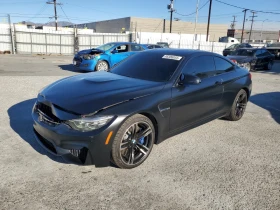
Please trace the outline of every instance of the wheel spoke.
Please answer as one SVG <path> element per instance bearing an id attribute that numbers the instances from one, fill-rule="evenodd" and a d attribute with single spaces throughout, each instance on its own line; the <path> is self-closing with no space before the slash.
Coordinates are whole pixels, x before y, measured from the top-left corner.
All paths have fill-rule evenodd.
<path id="1" fill-rule="evenodd" d="M 143 151 L 147 153 L 149 150 L 149 148 L 139 143 L 137 143 L 137 146 L 143 150 Z"/>
<path id="2" fill-rule="evenodd" d="M 146 128 L 146 129 L 142 131 L 138 134 L 137 135 L 137 139 L 148 136 L 148 135 L 152 133 L 152 129 L 149 127 Z"/>
<path id="3" fill-rule="evenodd" d="M 145 151 L 137 145 L 136 146 L 136 147 L 139 151 L 145 155 L 148 153 Z"/>
<path id="4" fill-rule="evenodd" d="M 123 142 L 125 143 L 121 143 L 121 150 L 127 149 L 127 148 L 129 144 L 129 142 Z"/>
<path id="5" fill-rule="evenodd" d="M 134 160 L 134 149 L 135 148 L 131 147 L 129 153 L 128 163 L 131 164 L 133 164 Z"/>
<path id="6" fill-rule="evenodd" d="M 245 94 L 242 94 L 239 98 L 239 100 L 237 101 L 242 102 L 245 98 Z"/>
<path id="7" fill-rule="evenodd" d="M 246 103 L 239 103 L 239 107 L 244 108 L 246 107 Z"/>

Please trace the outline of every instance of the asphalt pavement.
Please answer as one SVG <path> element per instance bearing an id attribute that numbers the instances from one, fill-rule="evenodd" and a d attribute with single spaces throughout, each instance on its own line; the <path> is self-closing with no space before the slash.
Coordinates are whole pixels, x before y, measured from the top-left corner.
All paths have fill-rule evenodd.
<path id="1" fill-rule="evenodd" d="M 148 159 L 140 166 L 131 170 L 124 170 L 113 167 L 99 168 L 92 166 L 81 166 L 65 163 L 60 157 L 56 157 L 48 153 L 37 144 L 32 132 L 31 110 L 39 90 L 49 84 L 64 77 L 78 74 L 71 64 L 73 58 L 69 56 L 46 56 L 0 55 L 0 195 L 0 209 L 123 209 L 173 209 L 241 209 L 265 209 L 280 210 L 280 62 L 274 64 L 272 71 L 258 71 L 252 73 L 253 85 L 253 91 L 244 116 L 240 121 L 234 122 L 219 119 L 173 137 L 154 147 Z"/>

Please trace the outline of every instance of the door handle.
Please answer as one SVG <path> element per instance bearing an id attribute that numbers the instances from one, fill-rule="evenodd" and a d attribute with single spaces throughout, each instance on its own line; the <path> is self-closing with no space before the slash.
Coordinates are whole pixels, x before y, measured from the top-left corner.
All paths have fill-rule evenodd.
<path id="1" fill-rule="evenodd" d="M 215 82 L 215 85 L 222 85 L 223 84 L 223 80 L 222 79 L 220 80 Z"/>

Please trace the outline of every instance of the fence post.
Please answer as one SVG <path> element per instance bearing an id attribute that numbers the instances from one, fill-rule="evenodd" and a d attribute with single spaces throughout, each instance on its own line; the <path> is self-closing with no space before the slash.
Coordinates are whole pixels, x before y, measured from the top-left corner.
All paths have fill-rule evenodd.
<path id="1" fill-rule="evenodd" d="M 11 22 L 10 16 L 8 13 L 7 17 L 8 15 L 8 20 L 9 28 L 10 36 L 11 42 L 10 40 L 11 44 L 11 50 L 12 52 L 10 53 L 15 54 L 14 46 L 13 35 L 12 31 Z"/>
<path id="2" fill-rule="evenodd" d="M 60 56 L 62 53 L 62 35 L 60 33 Z"/>
<path id="3" fill-rule="evenodd" d="M 47 43 L 47 34 L 45 32 L 45 42 L 46 52 L 46 56 L 48 52 L 47 47 L 48 46 Z"/>
<path id="4" fill-rule="evenodd" d="M 103 44 L 105 44 L 105 35 L 103 35 Z"/>
<path id="5" fill-rule="evenodd" d="M 74 32 L 73 30 L 74 34 L 73 32 L 74 38 L 74 44 L 73 42 L 74 46 L 74 52 L 73 52 L 75 56 L 76 52 L 80 51 L 79 50 L 79 45 L 78 40 L 79 42 L 77 30 L 76 25 L 74 29 L 73 27 Z"/>
<path id="6" fill-rule="evenodd" d="M 90 43 L 90 50 L 92 47 L 91 35 L 89 35 Z"/>
<path id="7" fill-rule="evenodd" d="M 15 54 L 17 54 L 17 44 L 16 39 L 17 41 L 16 36 L 16 29 L 15 24 L 13 24 L 13 28 L 14 34 L 13 33 L 14 42 L 14 46 Z"/>
<path id="8" fill-rule="evenodd" d="M 31 50 L 31 54 L 33 54 L 33 52 L 32 47 L 33 49 L 32 40 L 32 32 L 30 32 L 30 38 Z"/>
<path id="9" fill-rule="evenodd" d="M 181 32 L 180 34 L 179 45 L 178 47 L 180 50 L 181 46 Z"/>
<path id="10" fill-rule="evenodd" d="M 212 51 L 213 53 L 214 43 L 214 42 L 212 42 Z"/>

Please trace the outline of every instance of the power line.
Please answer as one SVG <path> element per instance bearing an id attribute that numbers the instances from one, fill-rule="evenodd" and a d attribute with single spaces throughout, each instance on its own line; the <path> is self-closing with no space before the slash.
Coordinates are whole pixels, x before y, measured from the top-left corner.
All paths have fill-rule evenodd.
<path id="1" fill-rule="evenodd" d="M 188 16 L 192 15 L 196 13 L 196 11 L 192 13 L 186 15 L 182 14 L 179 13 L 175 11 L 176 14 L 183 16 Z M 205 5 L 206 7 L 206 4 L 210 1 L 208 0 L 205 4 L 201 6 L 198 10 L 199 12 Z"/>
<path id="2" fill-rule="evenodd" d="M 252 11 L 254 11 L 260 13 L 275 14 L 279 15 L 280 13 L 273 12 L 267 11 L 260 11 L 252 9 L 249 9 L 241 7 L 227 3 L 219 0 L 214 0 L 216 1 L 223 4 L 237 8 L 244 10 L 247 10 L 245 9 Z"/>
<path id="3" fill-rule="evenodd" d="M 31 18 L 26 21 L 29 21 L 37 17 L 38 16 L 43 12 L 44 12 L 47 7 L 47 6 L 45 3 L 43 6 L 39 11 L 40 12 L 38 12 Z"/>
<path id="4" fill-rule="evenodd" d="M 68 17 L 63 9 L 61 5 L 59 5 L 62 11 L 70 23 L 71 22 L 72 22 Z"/>

